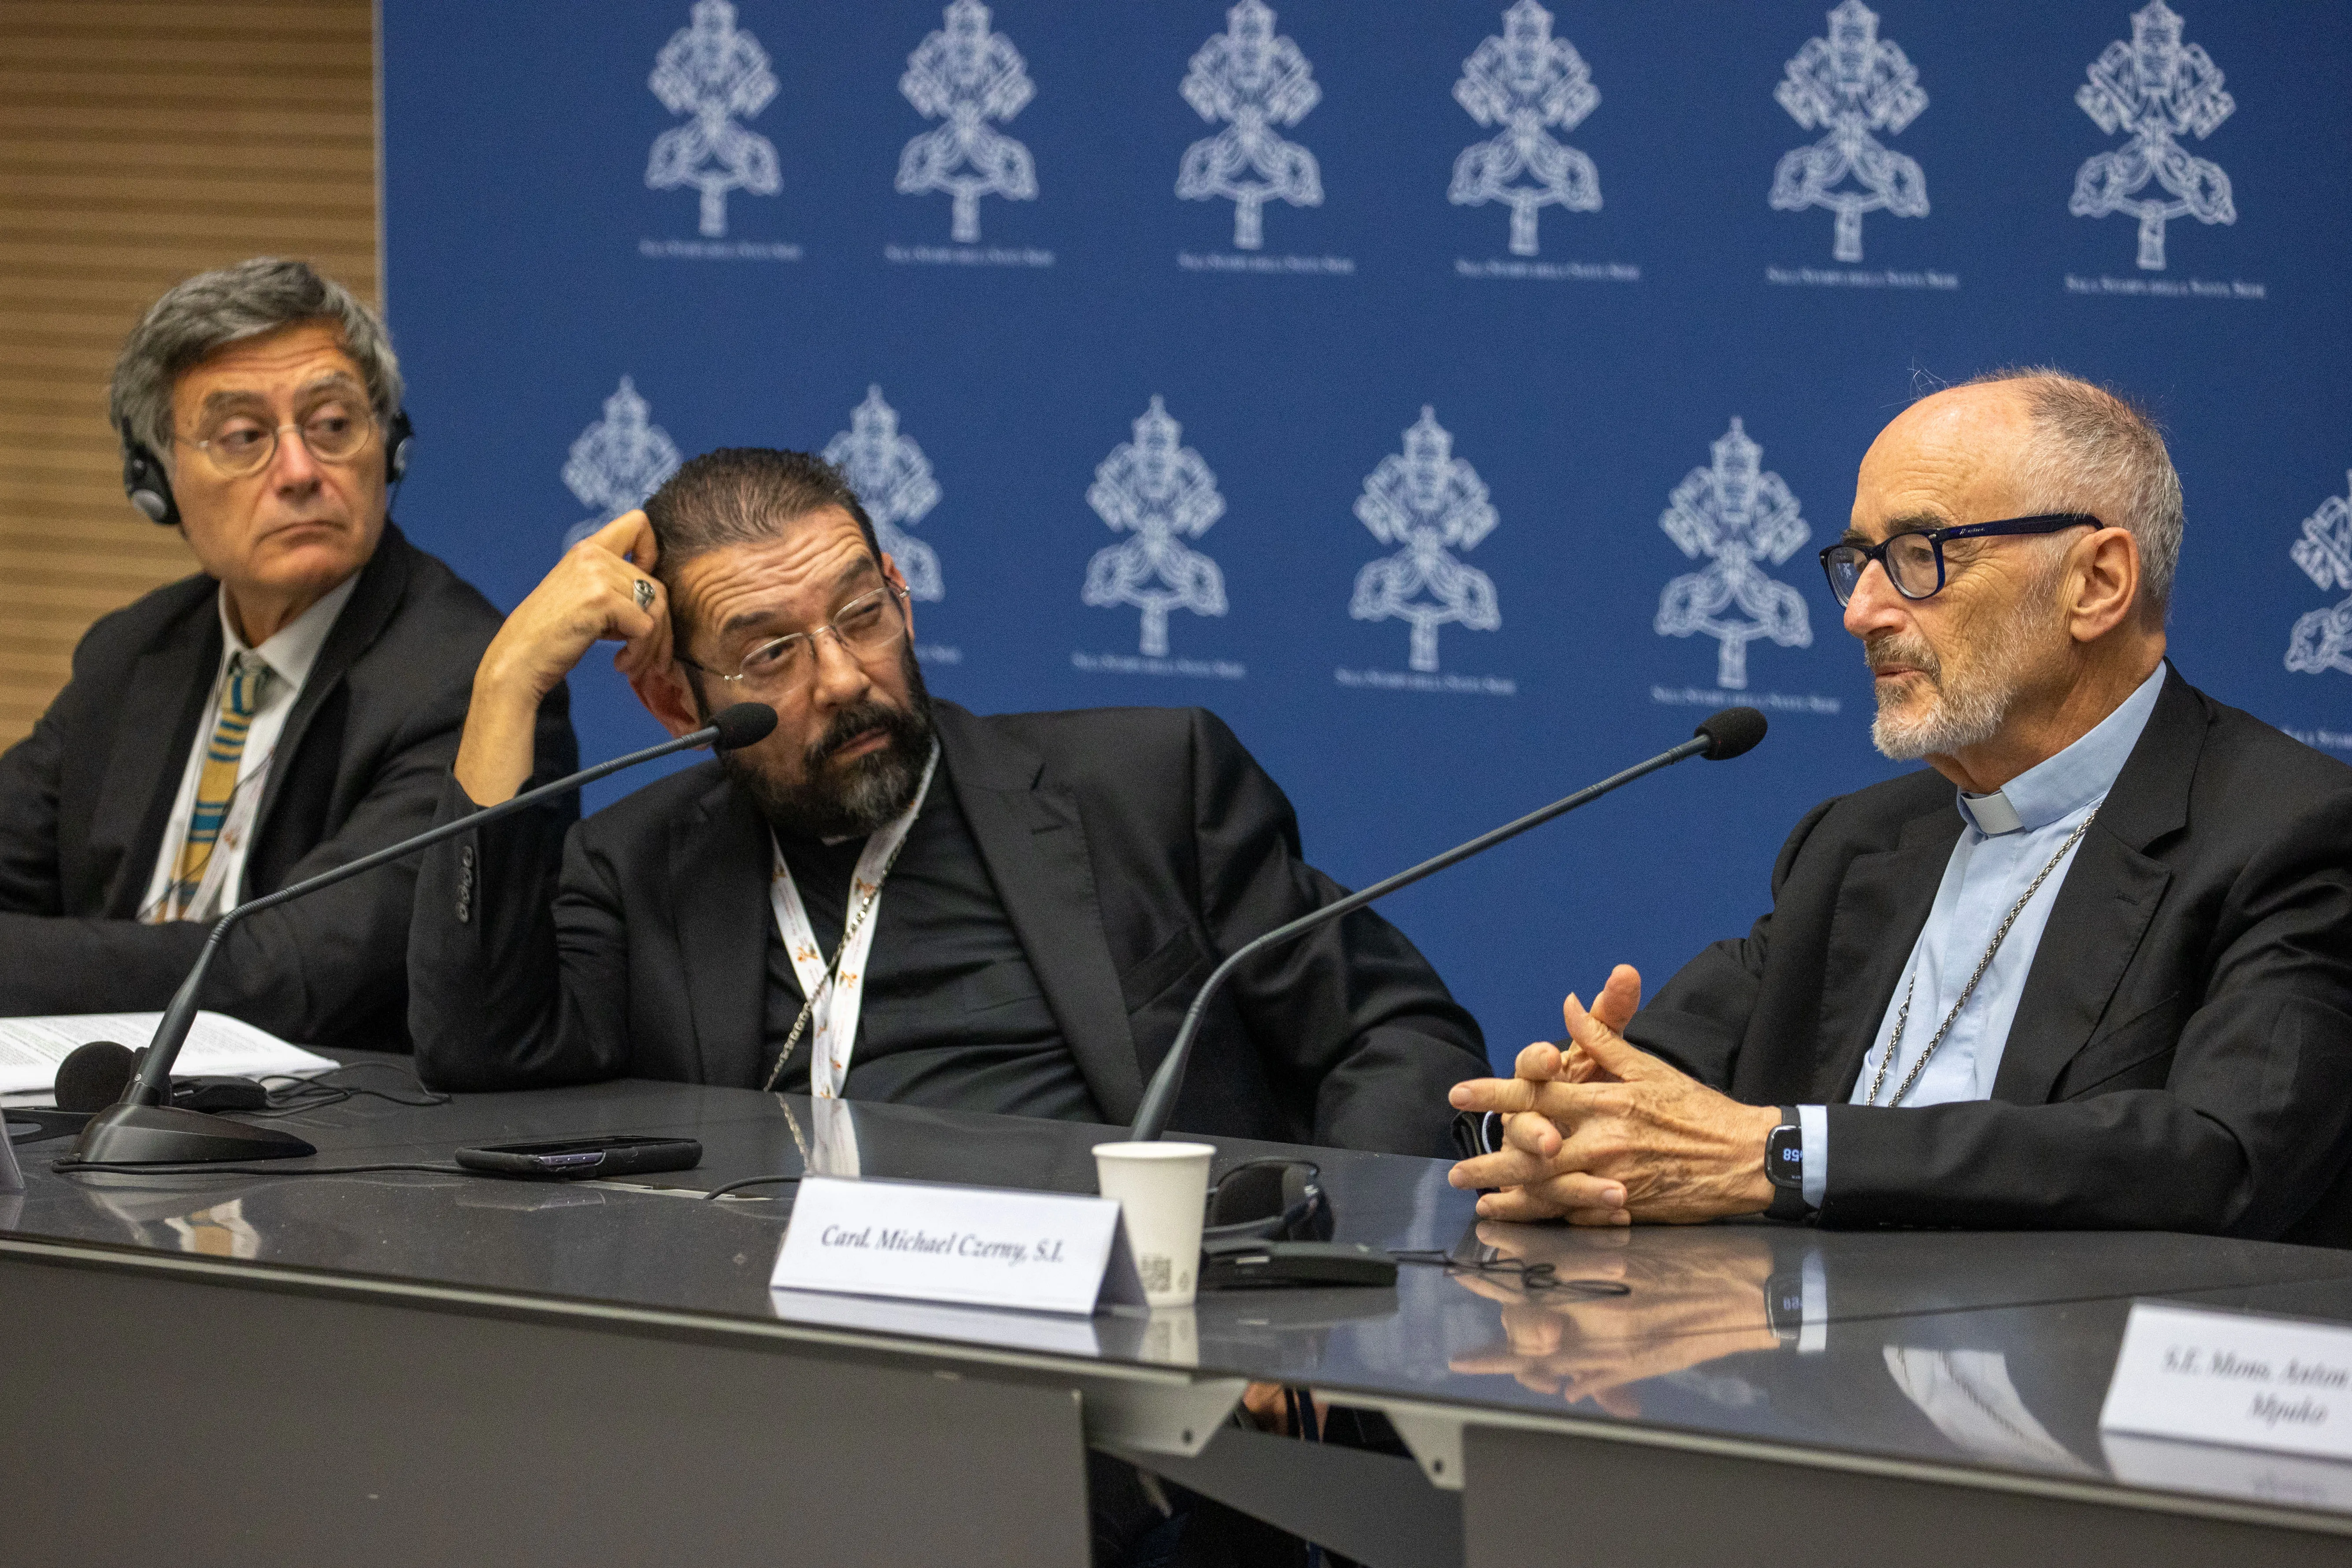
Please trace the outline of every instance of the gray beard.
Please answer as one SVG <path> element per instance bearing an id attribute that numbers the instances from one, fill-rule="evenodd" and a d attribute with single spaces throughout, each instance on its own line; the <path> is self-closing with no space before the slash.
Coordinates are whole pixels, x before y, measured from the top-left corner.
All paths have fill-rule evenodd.
<path id="1" fill-rule="evenodd" d="M 1932 754 L 1950 754 L 1992 739 L 2005 721 L 2021 683 L 2013 668 L 1986 672 L 1984 680 L 1948 686 L 1940 675 L 1931 676 L 1936 693 L 1927 712 L 1916 718 L 1904 718 L 1889 712 L 1884 701 L 1872 725 L 1874 746 L 1892 761 L 1916 761 Z"/>
<path id="2" fill-rule="evenodd" d="M 1999 733 L 2024 685 L 2031 660 L 2046 630 L 2046 588 L 2039 584 L 2028 591 L 1992 637 L 1992 646 L 2000 651 L 1983 666 L 1958 679 L 1947 675 L 1940 666 L 1926 672 L 1934 690 L 1927 711 L 1913 719 L 1892 712 L 1883 696 L 1871 731 L 1874 746 L 1891 761 L 1916 761 L 1934 754 L 1948 755 L 1988 742 Z"/>
<path id="3" fill-rule="evenodd" d="M 2047 642 L 2063 636 L 2055 598 L 2063 570 L 2064 551 L 2046 547 L 2022 592 L 1985 637 L 1984 645 L 1994 650 L 1985 661 L 1958 677 L 1948 675 L 1924 643 L 1906 647 L 1906 652 L 1920 652 L 1933 692 L 1927 712 L 1913 720 L 1895 716 L 1882 697 L 1871 732 L 1874 747 L 1892 761 L 1916 761 L 1931 755 L 1949 755 L 1989 742 L 2000 731 Z"/>

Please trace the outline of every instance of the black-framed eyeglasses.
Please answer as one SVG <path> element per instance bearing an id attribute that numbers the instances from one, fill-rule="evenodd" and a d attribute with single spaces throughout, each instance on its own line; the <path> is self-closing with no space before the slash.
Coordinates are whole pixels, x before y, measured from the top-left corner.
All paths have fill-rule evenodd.
<path id="1" fill-rule="evenodd" d="M 796 632 L 760 643 L 745 653 L 736 674 L 723 674 L 678 653 L 677 662 L 719 680 L 737 683 L 739 691 L 763 699 L 794 696 L 812 682 L 818 666 L 814 632 Z M 900 603 L 907 595 L 894 584 L 887 584 L 847 601 L 817 632 L 829 633 L 852 657 L 874 655 L 893 647 L 905 633 L 907 623 Z"/>
<path id="2" fill-rule="evenodd" d="M 1948 579 L 1945 549 L 1947 542 L 1982 537 L 2047 534 L 2075 527 L 2104 528 L 2104 522 L 2094 515 L 2071 512 L 2046 514 L 1937 529 L 1895 533 L 1874 547 L 1842 542 L 1823 549 L 1819 554 L 1835 600 L 1842 608 L 1849 603 L 1868 563 L 1877 560 L 1899 595 L 1915 602 L 1931 597 L 1945 586 Z"/>

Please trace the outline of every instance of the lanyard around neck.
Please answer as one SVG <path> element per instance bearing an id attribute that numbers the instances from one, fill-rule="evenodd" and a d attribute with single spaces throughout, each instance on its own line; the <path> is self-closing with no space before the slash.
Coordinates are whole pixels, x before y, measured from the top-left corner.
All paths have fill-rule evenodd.
<path id="1" fill-rule="evenodd" d="M 839 1097 L 855 1047 L 866 971 L 882 889 L 928 795 L 940 755 L 935 740 L 914 799 L 899 816 L 870 836 L 854 870 L 843 939 L 827 964 L 780 844 L 772 840 L 774 860 L 771 889 L 773 915 L 805 1000 L 791 1032 L 762 1087 L 772 1090 L 803 1032 L 815 1021 L 811 1058 L 811 1094 L 821 1100 Z"/>

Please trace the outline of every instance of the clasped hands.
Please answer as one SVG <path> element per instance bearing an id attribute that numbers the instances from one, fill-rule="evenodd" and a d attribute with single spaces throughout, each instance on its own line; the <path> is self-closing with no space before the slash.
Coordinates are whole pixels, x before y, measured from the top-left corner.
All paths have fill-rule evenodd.
<path id="1" fill-rule="evenodd" d="M 1629 1043 L 1620 1032 L 1639 1007 L 1642 980 L 1633 966 L 1616 965 L 1591 1010 L 1571 994 L 1562 1005 L 1569 1049 L 1539 1041 L 1519 1053 L 1511 1079 L 1475 1079 L 1455 1086 L 1449 1099 L 1457 1110 L 1503 1113 L 1505 1148 L 1457 1163 L 1448 1178 L 1456 1188 L 1499 1189 L 1478 1199 L 1477 1212 L 1483 1218 L 1522 1221 L 1562 1218 L 1578 1225 L 1627 1225 L 1635 1220 L 1688 1224 L 1764 1210 L 1773 1193 L 1764 1173 L 1765 1142 L 1780 1120 L 1777 1109 L 1738 1103 Z"/>

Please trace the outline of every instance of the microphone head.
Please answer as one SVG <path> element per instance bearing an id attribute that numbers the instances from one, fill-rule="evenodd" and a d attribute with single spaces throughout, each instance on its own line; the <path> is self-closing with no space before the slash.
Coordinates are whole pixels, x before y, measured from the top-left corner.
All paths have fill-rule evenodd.
<path id="1" fill-rule="evenodd" d="M 1694 735 L 1705 738 L 1710 743 L 1702 754 L 1707 760 L 1725 760 L 1743 754 L 1763 740 L 1769 725 L 1764 714 L 1749 707 L 1737 707 L 1717 711 L 1695 728 Z"/>
<path id="2" fill-rule="evenodd" d="M 731 706 L 719 711 L 711 721 L 718 731 L 714 745 L 722 750 L 737 749 L 756 743 L 768 736 L 775 728 L 778 721 L 775 710 L 767 704 L 747 701 Z"/>
<path id="3" fill-rule="evenodd" d="M 53 1088 L 58 1109 L 65 1111 L 95 1112 L 117 1102 L 135 1072 L 137 1057 L 132 1050 L 118 1043 L 103 1040 L 88 1042 L 70 1052 L 59 1065 Z"/>

